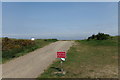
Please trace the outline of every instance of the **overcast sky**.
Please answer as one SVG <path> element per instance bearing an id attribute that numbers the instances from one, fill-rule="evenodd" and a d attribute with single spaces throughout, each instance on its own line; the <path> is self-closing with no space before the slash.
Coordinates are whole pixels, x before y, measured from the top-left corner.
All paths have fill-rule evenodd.
<path id="1" fill-rule="evenodd" d="M 86 38 L 91 35 L 96 33 L 101 32 L 107 33 L 111 35 L 117 35 L 118 33 L 118 3 L 116 2 L 38 2 L 40 3 L 32 2 L 4 2 L 2 3 L 3 25 L 2 29 L 3 33 L 3 36 L 6 36 L 16 38 L 29 38 L 33 37 L 38 38 L 49 38 L 68 39 L 72 39 L 70 40 L 77 39 L 82 39 Z"/>

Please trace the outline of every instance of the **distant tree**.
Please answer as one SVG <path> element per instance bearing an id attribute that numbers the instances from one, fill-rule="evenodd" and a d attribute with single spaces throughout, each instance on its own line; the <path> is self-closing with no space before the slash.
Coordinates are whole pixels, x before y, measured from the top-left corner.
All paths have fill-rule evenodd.
<path id="1" fill-rule="evenodd" d="M 106 40 L 110 38 L 110 35 L 108 34 L 100 33 L 100 32 L 96 35 L 93 34 L 92 36 L 88 37 L 87 41 L 88 40 L 92 40 L 90 39 L 95 40 Z"/>
<path id="2" fill-rule="evenodd" d="M 90 37 L 89 36 L 87 40 L 90 40 L 92 38 Z"/>
<path id="3" fill-rule="evenodd" d="M 9 41 L 10 39 L 8 37 L 4 37 L 6 38 L 3 38 L 5 42 Z"/>
<path id="4" fill-rule="evenodd" d="M 95 39 L 96 36 L 93 34 L 91 37 L 91 39 Z"/>

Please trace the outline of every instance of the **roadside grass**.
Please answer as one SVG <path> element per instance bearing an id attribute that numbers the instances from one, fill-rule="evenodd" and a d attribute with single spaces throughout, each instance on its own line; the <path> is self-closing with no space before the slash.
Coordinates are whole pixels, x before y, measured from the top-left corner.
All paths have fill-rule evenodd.
<path id="1" fill-rule="evenodd" d="M 23 41 L 23 42 L 22 41 L 19 41 L 25 44 L 28 44 L 29 45 L 21 46 L 18 43 L 17 44 L 14 44 L 18 46 L 18 48 L 12 48 L 13 49 L 7 50 L 7 51 L 2 51 L 2 63 L 8 62 L 6 62 L 12 59 L 17 57 L 22 56 L 32 51 L 33 51 L 39 48 L 41 48 L 44 47 L 46 45 L 50 44 L 50 43 L 57 41 L 56 39 L 37 39 L 35 41 L 32 41 L 33 43 L 31 44 L 32 43 L 26 40 L 26 42 Z M 12 39 L 14 41 L 14 40 L 19 40 L 19 39 Z M 22 40 L 25 40 L 25 39 L 22 39 Z M 21 47 L 19 48 L 19 46 Z M 14 46 L 14 45 L 11 45 Z M 29 43 L 28 42 L 29 42 Z M 29 44 L 30 43 L 30 44 Z M 6 46 L 7 46 L 7 45 Z"/>
<path id="2" fill-rule="evenodd" d="M 66 74 L 64 75 L 58 74 L 54 74 L 54 72 L 59 72 L 60 70 L 60 60 L 56 59 L 56 60 L 53 64 L 49 66 L 47 70 L 37 78 L 38 80 L 42 78 L 118 78 L 118 39 L 115 37 L 111 38 L 113 39 L 107 40 L 99 40 L 101 41 L 93 40 L 88 41 L 86 40 L 79 40 L 75 41 L 75 45 L 74 45 L 68 50 L 67 54 L 67 58 L 65 62 L 63 63 L 63 67 L 66 72 Z"/>

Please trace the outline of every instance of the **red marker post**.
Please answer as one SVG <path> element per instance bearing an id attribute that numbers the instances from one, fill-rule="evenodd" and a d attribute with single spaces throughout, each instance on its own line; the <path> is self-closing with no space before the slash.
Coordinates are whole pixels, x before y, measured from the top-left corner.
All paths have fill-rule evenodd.
<path id="1" fill-rule="evenodd" d="M 66 52 L 57 52 L 57 58 L 60 58 L 61 60 L 61 70 L 63 74 L 65 74 L 62 66 L 63 61 L 65 61 L 66 56 Z"/>

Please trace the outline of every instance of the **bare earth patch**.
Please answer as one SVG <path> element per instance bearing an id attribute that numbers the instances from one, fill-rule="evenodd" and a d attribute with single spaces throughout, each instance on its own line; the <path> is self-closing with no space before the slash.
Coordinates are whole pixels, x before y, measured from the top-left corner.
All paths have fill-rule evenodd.
<path id="1" fill-rule="evenodd" d="M 118 68 L 116 66 L 110 65 L 106 65 L 106 66 L 100 69 L 96 69 L 95 71 L 88 74 L 90 76 L 88 77 L 95 78 L 112 78 L 110 77 L 114 78 L 118 78 Z"/>

